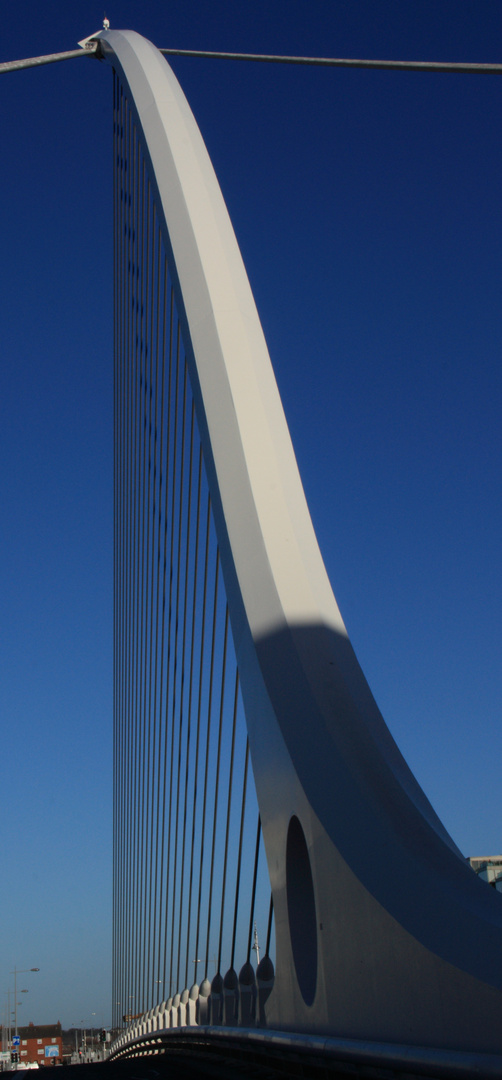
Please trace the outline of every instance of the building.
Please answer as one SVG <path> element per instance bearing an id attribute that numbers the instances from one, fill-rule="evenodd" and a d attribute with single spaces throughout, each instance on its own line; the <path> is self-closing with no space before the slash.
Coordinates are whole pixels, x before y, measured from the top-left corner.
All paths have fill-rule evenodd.
<path id="1" fill-rule="evenodd" d="M 475 872 L 481 879 L 486 881 L 498 891 L 502 892 L 502 855 L 487 857 L 469 857 L 468 861 Z"/>
<path id="2" fill-rule="evenodd" d="M 35 1063 L 41 1066 L 53 1065 L 62 1063 L 62 1034 L 61 1025 L 58 1021 L 58 1024 L 37 1026 L 31 1023 L 26 1027 L 18 1027 L 19 1043 L 19 1065 Z"/>

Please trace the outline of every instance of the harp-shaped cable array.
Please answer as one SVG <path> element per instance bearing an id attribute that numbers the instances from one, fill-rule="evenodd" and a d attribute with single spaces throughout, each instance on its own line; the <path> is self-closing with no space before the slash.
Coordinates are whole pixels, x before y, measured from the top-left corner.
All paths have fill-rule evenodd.
<path id="1" fill-rule="evenodd" d="M 147 164 L 133 115 L 118 77 L 114 76 L 115 248 L 115 754 L 114 981 L 115 1025 L 123 1015 L 140 1016 L 154 1007 L 202 984 L 237 983 L 239 970 L 252 960 L 257 925 L 264 956 L 273 948 L 271 895 L 221 565 L 181 326 Z"/>

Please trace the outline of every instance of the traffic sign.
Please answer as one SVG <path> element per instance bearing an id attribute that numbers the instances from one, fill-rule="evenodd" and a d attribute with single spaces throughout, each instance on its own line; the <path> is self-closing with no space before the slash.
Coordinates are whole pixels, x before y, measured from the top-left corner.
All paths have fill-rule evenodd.
<path id="1" fill-rule="evenodd" d="M 20 1036 L 15 1034 L 12 1038 L 12 1045 L 15 1046 L 19 1046 L 20 1044 Z"/>

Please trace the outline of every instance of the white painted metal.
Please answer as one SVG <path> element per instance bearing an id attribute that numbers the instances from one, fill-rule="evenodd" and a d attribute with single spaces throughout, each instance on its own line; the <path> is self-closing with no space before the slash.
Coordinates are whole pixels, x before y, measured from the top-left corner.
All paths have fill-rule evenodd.
<path id="1" fill-rule="evenodd" d="M 239 250 L 214 172 L 194 119 L 173 73 L 157 50 L 136 33 L 113 31 L 99 35 L 104 57 L 117 69 L 135 111 L 171 258 L 211 492 L 245 704 L 255 777 L 274 898 L 277 948 L 276 983 L 266 1006 L 267 1023 L 275 1028 L 471 1051 L 498 1052 L 502 1049 L 502 900 L 470 871 L 411 774 L 382 719 L 353 652 L 328 581 L 312 527 L 264 338 Z"/>

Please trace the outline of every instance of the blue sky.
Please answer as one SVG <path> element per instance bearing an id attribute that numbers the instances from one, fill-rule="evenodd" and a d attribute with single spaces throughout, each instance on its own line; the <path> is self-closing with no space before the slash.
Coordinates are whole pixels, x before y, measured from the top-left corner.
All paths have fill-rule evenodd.
<path id="1" fill-rule="evenodd" d="M 213 158 L 255 292 L 315 525 L 331 581 L 360 662 L 391 731 L 438 813 L 465 855 L 500 853 L 501 655 L 500 492 L 502 388 L 500 290 L 502 80 L 498 77 L 325 70 L 180 59 L 173 62 Z M 92 59 L 7 75 L 0 80 L 0 236 L 0 304 L 1 572 L 2 858 L 1 978 L 6 992 L 13 968 L 41 967 L 27 977 L 19 1015 L 26 1022 L 110 1022 L 112 622 L 112 167 L 111 71 Z M 129 0 L 106 10 L 113 27 L 136 29 L 160 46 L 278 53 L 468 61 L 500 61 L 502 6 L 498 0 L 221 0 L 139 4 Z M 28 2 L 3 13 L 0 61 L 68 49 L 101 25 L 103 9 L 87 2 Z"/>

